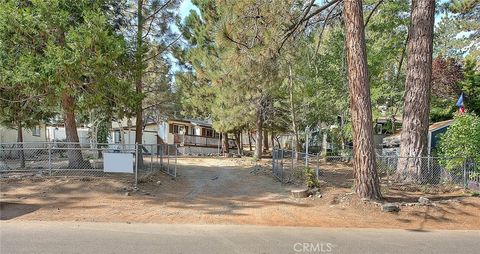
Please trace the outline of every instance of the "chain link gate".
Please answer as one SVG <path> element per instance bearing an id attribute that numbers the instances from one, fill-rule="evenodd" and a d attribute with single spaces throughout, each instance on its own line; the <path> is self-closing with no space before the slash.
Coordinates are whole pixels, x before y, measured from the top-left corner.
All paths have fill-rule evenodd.
<path id="1" fill-rule="evenodd" d="M 177 161 L 178 151 L 176 145 L 158 144 L 88 144 L 61 142 L 25 142 L 23 143 L 0 143 L 0 176 L 6 176 L 14 174 L 25 176 L 41 176 L 92 177 L 110 176 L 118 173 L 105 172 L 104 163 L 104 154 L 108 153 L 119 154 L 124 153 L 133 155 L 132 163 L 135 185 L 138 183 L 138 177 L 142 177 L 159 170 L 173 177 L 177 176 Z"/>

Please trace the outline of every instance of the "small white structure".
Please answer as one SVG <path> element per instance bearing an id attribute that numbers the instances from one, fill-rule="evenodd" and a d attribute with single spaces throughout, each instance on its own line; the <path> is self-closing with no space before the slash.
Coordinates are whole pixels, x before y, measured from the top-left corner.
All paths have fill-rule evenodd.
<path id="1" fill-rule="evenodd" d="M 134 163 L 133 154 L 131 153 L 103 153 L 104 159 L 104 172 L 125 173 L 133 173 L 133 161 Z"/>

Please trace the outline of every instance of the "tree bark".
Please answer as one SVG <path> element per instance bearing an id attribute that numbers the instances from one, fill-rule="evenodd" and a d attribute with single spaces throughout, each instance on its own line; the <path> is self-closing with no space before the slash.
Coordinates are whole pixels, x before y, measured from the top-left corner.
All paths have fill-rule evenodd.
<path id="1" fill-rule="evenodd" d="M 252 146 L 251 136 L 251 132 L 249 130 L 248 137 L 249 147 L 249 151 L 253 151 Z"/>
<path id="2" fill-rule="evenodd" d="M 228 133 L 223 133 L 223 138 L 222 143 L 224 156 L 227 156 L 229 153 L 229 148 L 228 137 Z"/>
<path id="3" fill-rule="evenodd" d="M 75 115 L 75 98 L 65 89 L 62 93 L 62 106 L 64 114 L 64 120 L 66 136 L 67 145 L 68 149 L 67 151 L 67 155 L 69 162 L 69 168 L 79 169 L 89 167 L 89 163 L 85 162 L 82 155 L 80 148 L 80 143 L 78 135 L 77 130 Z"/>
<path id="4" fill-rule="evenodd" d="M 239 132 L 240 142 L 240 151 L 242 155 L 244 154 L 243 139 L 243 135 L 242 131 Z"/>
<path id="5" fill-rule="evenodd" d="M 365 41 L 362 2 L 361 0 L 344 0 L 344 18 L 346 39 L 345 37 L 348 71 L 348 78 L 350 97 L 350 109 L 352 117 L 353 137 L 353 162 L 355 189 L 357 194 L 362 198 L 374 199 L 376 200 L 381 198 L 380 186 L 376 168 L 373 137 L 373 131 L 371 105 L 370 93 L 368 81 L 368 76 Z"/>
<path id="6" fill-rule="evenodd" d="M 273 130 L 271 133 L 270 143 L 271 141 L 272 152 L 275 147 L 275 142 L 274 144 L 275 138 L 275 136 Z"/>
<path id="7" fill-rule="evenodd" d="M 262 154 L 263 130 L 263 122 L 262 107 L 259 103 L 259 105 L 257 105 L 256 120 L 256 130 L 255 149 L 255 156 L 257 160 L 260 160 L 262 158 Z"/>
<path id="8" fill-rule="evenodd" d="M 407 50 L 407 73 L 406 77 L 403 113 L 403 119 L 400 146 L 400 159 L 398 164 L 397 173 L 398 179 L 405 182 L 414 182 L 419 179 L 422 167 L 422 161 L 419 157 L 426 155 L 427 147 L 427 139 L 429 124 L 429 102 L 431 86 L 432 65 L 433 35 L 435 0 L 412 0 L 411 26 L 409 32 L 409 38 Z"/>
<path id="9" fill-rule="evenodd" d="M 25 156 L 23 142 L 23 131 L 21 117 L 19 112 L 19 114 L 17 122 L 17 140 L 18 146 L 19 152 L 18 150 L 19 155 L 19 159 L 21 164 L 21 168 L 25 168 Z"/>
<path id="10" fill-rule="evenodd" d="M 242 151 L 241 153 L 241 147 L 240 132 L 235 132 L 235 140 L 237 148 L 237 154 L 240 155 L 241 155 Z"/>
<path id="11" fill-rule="evenodd" d="M 268 133 L 267 129 L 266 131 L 265 129 L 263 136 L 263 144 L 264 142 L 263 146 L 264 151 L 268 151 L 269 149 Z"/>

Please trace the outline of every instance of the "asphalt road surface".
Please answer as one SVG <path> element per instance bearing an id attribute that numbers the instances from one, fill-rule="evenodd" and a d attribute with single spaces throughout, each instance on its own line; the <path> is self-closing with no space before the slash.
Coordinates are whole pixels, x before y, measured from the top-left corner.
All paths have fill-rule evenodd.
<path id="1" fill-rule="evenodd" d="M 292 227 L 241 226 L 233 225 L 185 225 L 104 223 L 48 222 L 9 221 L 0 223 L 0 253 L 90 253 L 133 253 L 137 254 L 150 253 L 205 253 L 209 254 L 226 253 L 365 253 L 477 253 L 480 248 L 480 231 L 421 231 L 370 229 L 335 229 Z"/>

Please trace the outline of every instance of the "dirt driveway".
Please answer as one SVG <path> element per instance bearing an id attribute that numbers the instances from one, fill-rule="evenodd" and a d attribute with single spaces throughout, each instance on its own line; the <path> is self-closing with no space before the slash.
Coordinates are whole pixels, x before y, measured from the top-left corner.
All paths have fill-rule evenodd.
<path id="1" fill-rule="evenodd" d="M 451 198 L 437 202 L 430 206 L 403 206 L 399 213 L 382 213 L 377 205 L 359 200 L 351 191 L 351 171 L 334 167 L 326 170 L 321 190 L 322 197 L 299 199 L 290 197 L 289 192 L 292 186 L 279 184 L 268 172 L 267 161 L 263 170 L 254 170 L 255 166 L 247 159 L 211 158 L 181 158 L 178 162 L 178 176 L 176 180 L 160 173 L 142 180 L 138 191 L 132 190 L 131 178 L 64 178 L 0 179 L 1 220 L 39 220 L 119 222 L 221 224 L 242 224 L 304 226 L 382 228 L 403 228 L 415 230 L 442 229 L 480 229 L 480 197 L 464 197 L 460 191 L 451 194 Z M 387 195 L 387 199 L 400 199 L 405 192 L 395 192 Z"/>

